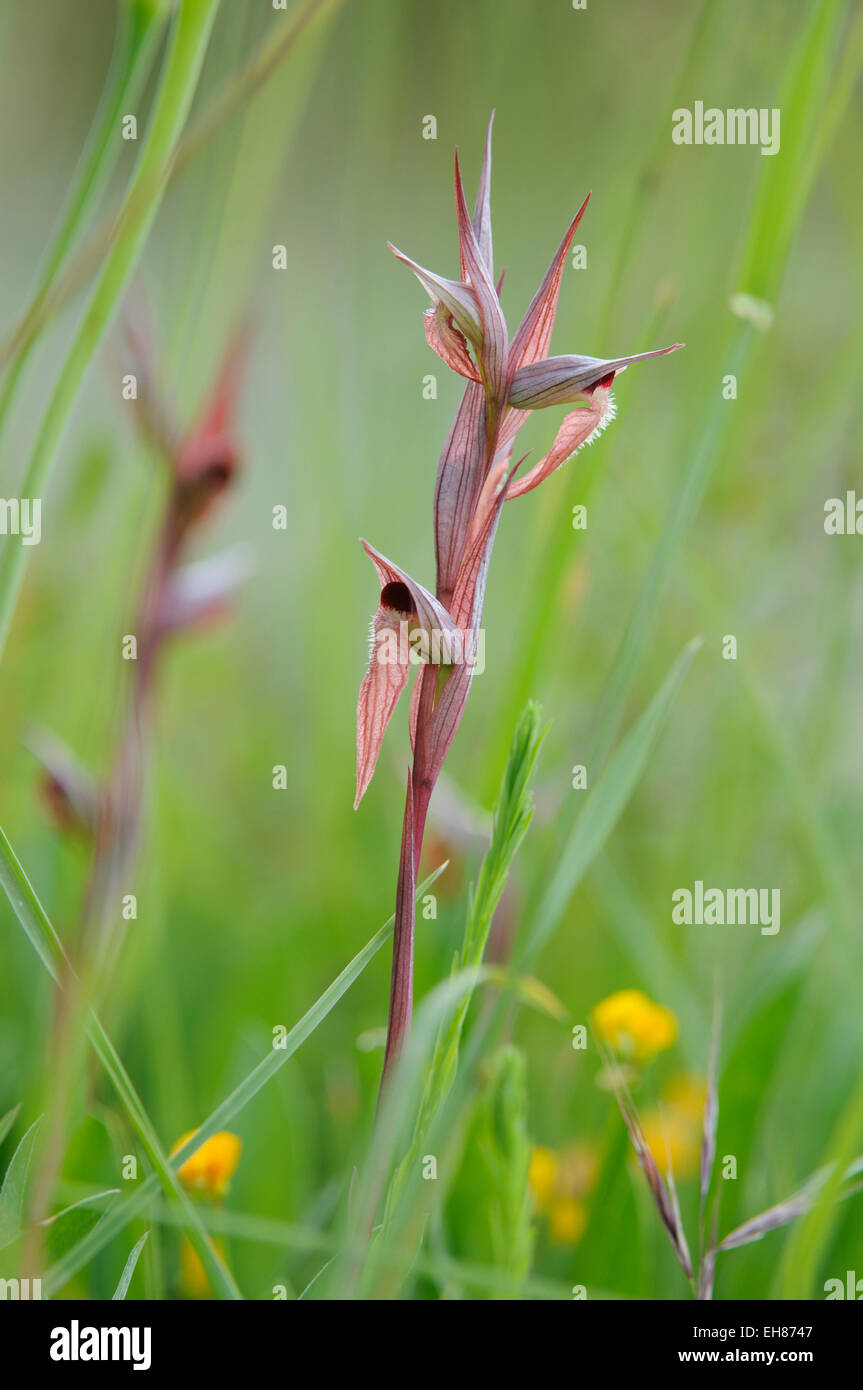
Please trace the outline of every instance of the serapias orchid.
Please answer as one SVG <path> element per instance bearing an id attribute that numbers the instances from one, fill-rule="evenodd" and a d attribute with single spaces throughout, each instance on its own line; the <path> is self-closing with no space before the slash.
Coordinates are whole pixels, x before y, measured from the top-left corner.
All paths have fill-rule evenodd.
<path id="1" fill-rule="evenodd" d="M 409 649 L 386 640 L 398 632 L 427 639 L 426 651 L 436 652 L 432 638 L 444 636 L 445 655 L 421 661 L 413 691 L 410 717 L 413 763 L 409 775 L 397 893 L 392 984 L 384 1076 L 392 1061 L 411 1016 L 416 873 L 430 797 L 462 717 L 474 672 L 472 661 L 452 659 L 450 652 L 476 652 L 489 560 L 504 503 L 532 490 L 603 429 L 614 416 L 613 377 L 632 363 L 675 351 L 682 343 L 650 352 L 612 358 L 547 355 L 567 256 L 590 195 L 582 203 L 514 337 L 510 340 L 494 275 L 490 209 L 491 125 L 490 121 L 473 217 L 469 214 L 456 153 L 455 189 L 460 255 L 458 280 L 433 274 L 392 247 L 396 256 L 414 272 L 432 302 L 424 317 L 428 345 L 468 382 L 438 466 L 434 500 L 434 528 L 437 576 L 434 595 L 363 541 L 381 583 L 379 607 L 373 618 L 370 661 L 357 704 L 357 806 L 371 779 L 387 724 L 410 675 Z M 569 404 L 550 451 L 520 478 L 512 459 L 514 441 L 530 411 Z"/>

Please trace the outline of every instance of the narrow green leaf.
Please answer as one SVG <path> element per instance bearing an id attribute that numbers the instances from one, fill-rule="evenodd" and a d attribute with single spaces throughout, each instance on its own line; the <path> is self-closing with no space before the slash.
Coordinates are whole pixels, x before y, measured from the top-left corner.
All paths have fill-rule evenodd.
<path id="1" fill-rule="evenodd" d="M 119 1195 L 121 1189 L 112 1188 L 89 1194 L 70 1204 L 61 1210 L 44 1219 L 41 1224 L 47 1226 L 54 1224 L 73 1212 L 96 1203 L 108 1197 Z"/>
<path id="2" fill-rule="evenodd" d="M 59 977 L 59 967 L 62 957 L 62 946 L 4 832 L 0 827 L 0 883 L 18 920 L 47 971 L 56 982 Z"/>
<path id="3" fill-rule="evenodd" d="M 516 956 L 517 965 L 521 970 L 543 949 L 562 916 L 573 893 L 589 867 L 606 842 L 636 787 L 668 717 L 672 703 L 700 640 L 695 639 L 685 648 L 665 682 L 633 728 L 623 740 L 586 800 L 535 912 L 525 915 L 530 928 Z"/>
<path id="4" fill-rule="evenodd" d="M 140 1255 L 149 1236 L 149 1231 L 146 1231 L 135 1244 L 127 1260 L 117 1287 L 112 1297 L 112 1301 L 125 1300 L 130 1283 Z"/>
<path id="5" fill-rule="evenodd" d="M 0 1250 L 16 1240 L 22 1229 L 27 1182 L 35 1139 L 36 1130 L 40 1122 L 41 1116 L 27 1130 L 17 1146 L 5 1175 L 0 1195 Z"/>
<path id="6" fill-rule="evenodd" d="M 7 1112 L 0 1120 L 0 1144 L 2 1144 L 13 1126 L 21 1109 L 21 1102 Z"/>

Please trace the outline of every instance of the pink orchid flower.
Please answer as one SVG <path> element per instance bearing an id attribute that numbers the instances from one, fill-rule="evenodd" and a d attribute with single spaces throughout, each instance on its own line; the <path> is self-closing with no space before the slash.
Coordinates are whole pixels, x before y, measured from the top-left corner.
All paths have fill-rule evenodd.
<path id="1" fill-rule="evenodd" d="M 413 271 L 432 302 L 425 315 L 426 341 L 446 364 L 468 382 L 439 462 L 434 497 L 434 530 L 437 575 L 434 595 L 363 541 L 380 580 L 380 604 L 373 618 L 369 667 L 360 688 L 357 722 L 357 785 L 355 806 L 359 804 L 373 773 L 387 724 L 410 675 L 411 653 L 396 635 L 434 651 L 434 639 L 443 637 L 446 652 L 476 652 L 491 550 L 504 503 L 532 490 L 600 432 L 614 416 L 613 379 L 630 364 L 672 352 L 683 344 L 622 357 L 547 356 L 566 259 L 589 198 L 585 198 L 556 252 L 543 281 L 512 340 L 509 336 L 494 275 L 490 210 L 491 126 L 490 120 L 474 214 L 468 213 L 457 155 L 455 161 L 455 193 L 460 253 L 459 280 L 451 280 L 427 270 L 393 247 L 394 254 Z M 412 695 L 410 720 L 413 762 L 409 775 L 398 879 L 390 1008 L 384 1071 L 385 1078 L 411 1020 L 413 985 L 413 948 L 416 876 L 430 797 L 464 713 L 474 672 L 472 660 L 439 658 L 421 660 Z M 520 478 L 512 462 L 513 444 L 530 411 L 565 404 L 574 407 L 564 416 L 550 451 Z"/>

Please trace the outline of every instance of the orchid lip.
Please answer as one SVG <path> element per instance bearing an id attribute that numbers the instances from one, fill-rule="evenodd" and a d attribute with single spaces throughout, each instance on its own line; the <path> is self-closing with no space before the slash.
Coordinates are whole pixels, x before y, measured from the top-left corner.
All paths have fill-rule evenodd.
<path id="1" fill-rule="evenodd" d="M 400 581 L 390 581 L 382 588 L 380 596 L 380 605 L 405 616 L 409 616 L 415 611 L 413 600 L 407 585 Z"/>

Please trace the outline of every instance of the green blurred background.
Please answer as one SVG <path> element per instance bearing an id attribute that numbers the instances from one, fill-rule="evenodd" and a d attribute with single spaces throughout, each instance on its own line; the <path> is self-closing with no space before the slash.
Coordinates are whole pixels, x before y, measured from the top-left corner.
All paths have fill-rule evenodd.
<path id="1" fill-rule="evenodd" d="M 238 487 L 197 542 L 200 556 L 242 541 L 253 565 L 229 620 L 173 644 L 163 667 L 136 892 L 139 906 L 105 1018 L 166 1145 L 199 1122 L 268 1049 L 273 1026 L 293 1023 L 392 911 L 408 746 L 406 700 L 389 728 L 377 774 L 359 812 L 352 811 L 356 698 L 377 591 L 359 534 L 431 587 L 433 474 L 461 389 L 424 344 L 421 289 L 386 250 L 387 239 L 439 273 L 457 274 L 451 159 L 458 144 L 471 197 L 487 118 L 496 108 L 492 204 L 504 310 L 513 331 L 577 205 L 593 190 L 580 233 L 588 265 L 565 273 L 552 351 L 612 356 L 683 340 L 687 350 L 632 370 L 617 383 L 618 421 L 541 490 L 505 509 L 486 604 L 487 670 L 477 681 L 447 771 L 465 801 L 490 810 L 523 698 L 536 697 L 550 726 L 536 775 L 537 814 L 517 860 L 504 910 L 507 931 L 527 921 L 586 794 L 570 787 L 602 712 L 616 651 L 721 389 L 734 280 L 765 160 L 756 149 L 673 146 L 670 111 L 679 104 L 773 107 L 810 4 L 590 2 L 347 0 L 310 34 L 173 181 L 126 304 L 151 316 L 162 383 L 181 418 L 191 420 L 238 314 L 252 318 L 254 349 L 240 416 L 245 455 Z M 726 1015 L 718 1153 L 736 1155 L 739 1177 L 722 1185 L 722 1231 L 787 1195 L 821 1163 L 860 1076 L 863 968 L 859 914 L 861 795 L 859 540 L 824 536 L 823 502 L 855 486 L 859 462 L 862 108 L 852 101 L 821 162 L 767 334 L 756 334 L 698 518 L 672 568 L 621 714 L 624 732 L 645 708 L 686 642 L 704 637 L 647 773 L 532 971 L 566 1007 L 564 1020 L 517 1008 L 506 1031 L 527 1056 L 528 1132 L 538 1146 L 588 1145 L 602 1171 L 580 1242 L 555 1244 L 538 1217 L 534 1273 L 622 1296 L 685 1298 L 689 1292 L 626 1154 L 613 1097 L 596 1086 L 597 1055 L 572 1051 L 569 1032 L 605 994 L 635 986 L 675 1012 L 681 1036 L 636 1082 L 636 1101 L 650 1110 L 673 1077 L 706 1072 L 714 969 L 720 968 Z M 128 631 L 164 492 L 161 467 L 137 436 L 120 393 L 124 347 L 116 326 L 89 375 L 61 450 L 0 680 L 0 820 L 61 935 L 75 921 L 86 856 L 58 839 L 36 796 L 37 766 L 21 740 L 32 723 L 54 729 L 95 772 L 108 766 L 125 690 L 119 636 Z M 369 1141 L 388 991 L 387 948 L 299 1053 L 236 1121 L 245 1148 L 227 1202 L 231 1211 L 328 1230 Z M 105 81 L 115 5 L 6 2 L 0 29 L 4 218 L 0 319 L 8 332 L 24 309 Z M 0 1113 L 23 1100 L 19 1136 L 51 1074 L 47 981 L 4 901 L 0 908 Z M 782 929 L 674 927 L 670 893 L 698 878 L 711 885 L 781 887 Z M 109 1092 L 100 1082 L 78 1114 L 64 1171 L 65 1197 L 116 1183 L 116 1154 L 130 1151 Z M 53 320 L 31 364 L 3 447 L 4 493 L 12 496 L 80 300 Z M 471 841 L 440 888 L 438 920 L 417 922 L 418 996 L 449 971 L 482 847 Z M 255 0 L 230 0 L 218 15 L 194 111 L 202 111 L 282 17 Z M 299 1292 L 322 1264 L 320 1252 L 234 1236 L 229 1261 L 246 1295 L 267 1298 L 275 1281 Z M 788 1232 L 719 1259 L 717 1297 L 771 1297 Z M 453 1257 L 492 1262 L 482 1200 L 462 1173 L 435 1238 Z M 827 1232 L 811 1293 L 860 1263 L 863 1205 L 849 1201 Z M 109 1297 L 132 1240 L 124 1237 L 75 1278 L 73 1296 Z M 520 451 L 548 448 L 561 411 L 533 418 Z M 587 535 L 573 533 L 569 513 L 592 476 Z M 177 1292 L 176 1237 L 164 1237 L 164 1293 Z M 123 148 L 106 208 L 122 192 L 136 153 Z M 440 1285 L 412 1281 L 404 1293 L 438 1298 Z M 722 660 L 723 635 L 737 635 L 738 660 Z M 272 790 L 273 765 L 287 765 L 288 789 Z M 287 270 L 271 269 L 273 245 L 287 246 Z M 684 1212 L 694 1213 L 694 1181 L 682 1178 Z M 275 505 L 288 506 L 288 530 L 271 527 Z M 437 400 L 422 398 L 425 374 L 438 377 Z M 137 110 L 141 126 L 155 90 L 151 80 Z M 421 138 L 427 114 L 437 117 L 437 140 Z"/>

